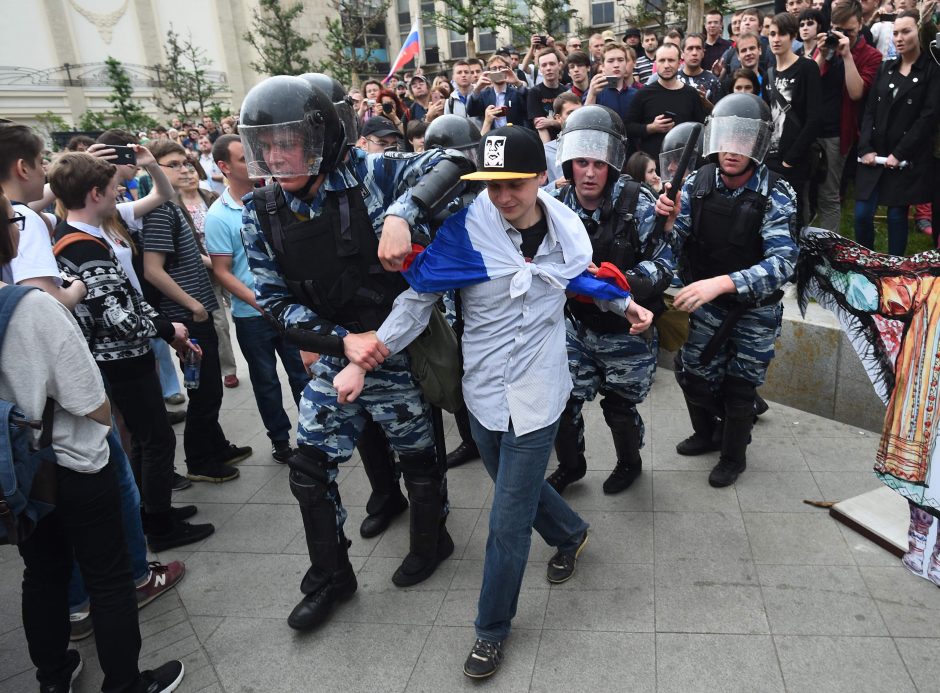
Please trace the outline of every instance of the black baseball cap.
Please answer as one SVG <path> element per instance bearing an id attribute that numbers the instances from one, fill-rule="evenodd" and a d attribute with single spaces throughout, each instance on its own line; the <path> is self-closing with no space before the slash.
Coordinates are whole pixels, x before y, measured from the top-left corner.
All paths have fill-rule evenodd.
<path id="1" fill-rule="evenodd" d="M 631 37 L 641 38 L 641 31 L 637 28 L 628 28 L 625 32 L 623 37 L 624 41 Z"/>
<path id="2" fill-rule="evenodd" d="M 505 180 L 533 178 L 547 170 L 544 147 L 538 135 L 534 131 L 527 128 L 508 125 L 488 132 L 481 140 L 478 149 L 479 171 L 462 176 L 461 180 Z"/>
<path id="3" fill-rule="evenodd" d="M 379 116 L 374 116 L 367 121 L 360 132 L 361 137 L 372 135 L 379 137 L 390 135 L 394 135 L 400 137 L 401 133 L 398 129 L 389 119 Z"/>

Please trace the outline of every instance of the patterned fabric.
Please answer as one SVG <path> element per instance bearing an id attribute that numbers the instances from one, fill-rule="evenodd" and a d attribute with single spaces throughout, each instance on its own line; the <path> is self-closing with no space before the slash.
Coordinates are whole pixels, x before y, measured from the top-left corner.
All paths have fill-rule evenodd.
<path id="1" fill-rule="evenodd" d="M 568 365 L 573 383 L 571 395 L 566 407 L 566 412 L 578 430 L 578 449 L 582 454 L 585 450 L 583 417 L 581 412 L 585 401 L 593 401 L 599 391 L 602 396 L 614 395 L 634 405 L 642 403 L 649 393 L 657 364 L 658 340 L 655 328 L 651 328 L 646 335 L 614 334 L 602 334 L 581 326 L 579 330 L 569 319 L 566 326 Z M 640 448 L 643 446 L 644 425 L 641 417 L 634 406 L 632 411 L 640 432 Z"/>
<path id="2" fill-rule="evenodd" d="M 751 268 L 730 274 L 739 295 L 755 302 L 766 298 L 789 281 L 793 274 L 798 255 L 798 251 L 795 239 L 797 226 L 796 213 L 796 194 L 786 181 L 779 179 L 773 189 L 769 191 L 769 168 L 760 164 L 744 186 L 733 191 L 723 183 L 719 170 L 715 170 L 717 193 L 734 198 L 747 188 L 769 198 L 769 204 L 760 230 L 764 246 L 764 259 Z M 683 186 L 679 213 L 676 219 L 673 230 L 674 250 L 676 257 L 681 257 L 682 245 L 691 232 L 691 193 L 697 172 L 690 175 Z"/>

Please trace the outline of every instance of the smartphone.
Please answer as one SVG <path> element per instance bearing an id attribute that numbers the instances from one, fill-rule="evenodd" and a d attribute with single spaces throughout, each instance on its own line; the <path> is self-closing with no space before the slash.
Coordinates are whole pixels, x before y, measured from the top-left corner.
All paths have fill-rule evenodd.
<path id="1" fill-rule="evenodd" d="M 893 22 L 896 20 L 897 16 L 896 14 L 884 14 L 880 15 L 880 21 L 886 21 Z"/>
<path id="2" fill-rule="evenodd" d="M 607 87 L 611 89 L 616 89 L 618 82 L 620 78 L 615 76 L 607 76 Z"/>
<path id="3" fill-rule="evenodd" d="M 538 37 L 539 41 L 543 46 L 547 46 L 547 35 L 539 35 Z"/>
<path id="4" fill-rule="evenodd" d="M 671 120 L 676 121 L 678 117 L 678 116 L 675 112 L 669 111 L 668 110 L 663 112 L 663 116 L 664 115 Z"/>
<path id="5" fill-rule="evenodd" d="M 115 158 L 108 161 L 115 165 L 136 165 L 136 153 L 132 147 L 128 146 L 113 145 L 109 147 L 115 151 Z"/>
<path id="6" fill-rule="evenodd" d="M 500 107 L 498 112 L 497 113 L 497 117 L 503 117 L 507 116 L 509 111 L 509 107 L 504 105 L 504 106 Z"/>
<path id="7" fill-rule="evenodd" d="M 500 70 L 498 71 L 490 71 L 486 73 L 487 77 L 489 78 L 492 83 L 497 84 L 505 82 L 507 78 L 505 71 Z"/>

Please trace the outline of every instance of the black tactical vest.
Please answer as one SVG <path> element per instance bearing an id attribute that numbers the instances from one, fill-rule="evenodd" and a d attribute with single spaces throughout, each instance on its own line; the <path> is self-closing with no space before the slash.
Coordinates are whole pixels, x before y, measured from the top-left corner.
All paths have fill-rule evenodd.
<path id="1" fill-rule="evenodd" d="M 310 308 L 320 316 L 344 327 L 351 332 L 358 333 L 377 329 L 388 315 L 394 300 L 408 285 L 399 273 L 385 271 L 377 257 L 378 241 L 359 186 L 340 192 L 327 192 L 321 214 L 315 219 L 299 220 L 291 210 L 278 185 L 274 184 L 254 191 L 255 207 L 261 227 L 279 265 L 287 286 L 298 302 Z"/>
<path id="2" fill-rule="evenodd" d="M 601 209 L 601 221 L 582 219 L 592 244 L 593 251 L 592 260 L 597 267 L 603 262 L 610 262 L 626 274 L 644 259 L 641 254 L 638 228 L 634 213 L 640 193 L 640 184 L 632 180 L 626 180 L 619 196 L 613 204 L 606 200 Z M 611 312 L 605 312 L 592 303 L 570 300 L 568 306 L 571 313 L 578 321 L 596 332 L 604 333 L 627 332 L 631 324 L 626 319 Z M 567 188 L 562 190 L 560 197 L 568 193 Z M 645 301 L 640 303 L 646 307 Z"/>
<path id="3" fill-rule="evenodd" d="M 769 201 L 768 197 L 751 190 L 745 190 L 732 198 L 717 192 L 715 177 L 716 164 L 707 164 L 697 170 L 695 183 L 691 190 L 691 230 L 684 243 L 679 263 L 679 275 L 685 284 L 746 269 L 758 263 L 764 258 L 763 239 L 760 231 Z M 779 177 L 770 171 L 769 185 L 771 190 Z"/>

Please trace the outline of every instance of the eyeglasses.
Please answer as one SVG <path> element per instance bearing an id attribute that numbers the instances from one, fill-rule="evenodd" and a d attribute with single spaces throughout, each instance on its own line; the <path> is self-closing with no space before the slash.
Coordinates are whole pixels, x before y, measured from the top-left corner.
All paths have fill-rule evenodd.
<path id="1" fill-rule="evenodd" d="M 191 162 L 173 162 L 168 164 L 158 164 L 162 167 L 168 168 L 173 170 L 188 169 L 195 170 L 195 165 Z"/>
<path id="2" fill-rule="evenodd" d="M 23 231 L 25 228 L 25 222 L 26 218 L 24 215 L 16 214 L 13 217 L 8 219 L 9 224 L 16 224 L 19 231 Z"/>
<path id="3" fill-rule="evenodd" d="M 388 151 L 397 148 L 399 142 L 390 143 L 386 141 L 382 141 L 377 139 L 368 138 L 367 136 L 366 140 L 370 143 L 377 146 L 382 147 L 386 151 Z"/>

